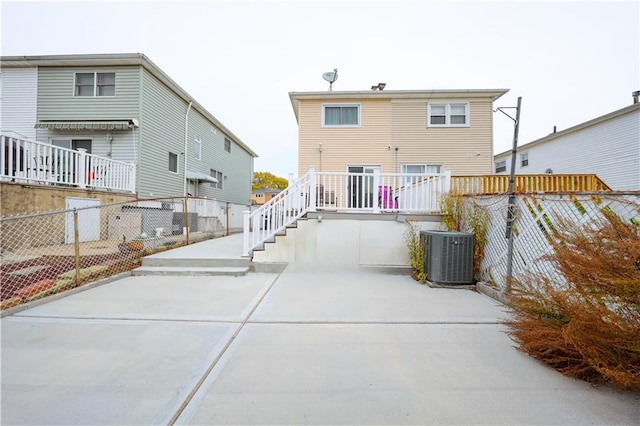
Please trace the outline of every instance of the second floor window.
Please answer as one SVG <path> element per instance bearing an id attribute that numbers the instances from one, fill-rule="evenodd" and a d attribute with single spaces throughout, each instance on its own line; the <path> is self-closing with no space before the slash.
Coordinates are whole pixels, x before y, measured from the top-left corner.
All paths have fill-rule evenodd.
<path id="1" fill-rule="evenodd" d="M 347 104 L 333 105 L 329 104 L 327 105 L 323 105 L 323 109 L 322 113 L 323 117 L 322 126 L 360 126 L 360 106 L 356 104 Z"/>
<path id="2" fill-rule="evenodd" d="M 520 156 L 521 163 L 521 167 L 524 167 L 528 166 L 528 153 L 522 153 Z"/>
<path id="3" fill-rule="evenodd" d="M 502 160 L 504 161 L 499 161 L 495 163 L 495 173 L 499 173 L 507 171 L 506 170 L 506 160 Z"/>
<path id="4" fill-rule="evenodd" d="M 439 127 L 465 127 L 469 125 L 469 107 L 468 103 L 430 103 L 428 106 L 428 126 Z"/>
<path id="5" fill-rule="evenodd" d="M 225 151 L 230 153 L 231 151 L 231 141 L 229 139 L 225 138 L 224 141 L 224 147 Z"/>
<path id="6" fill-rule="evenodd" d="M 91 73 L 75 73 L 75 83 L 74 96 L 83 97 L 115 96 L 115 73 L 104 73 L 95 72 Z"/>

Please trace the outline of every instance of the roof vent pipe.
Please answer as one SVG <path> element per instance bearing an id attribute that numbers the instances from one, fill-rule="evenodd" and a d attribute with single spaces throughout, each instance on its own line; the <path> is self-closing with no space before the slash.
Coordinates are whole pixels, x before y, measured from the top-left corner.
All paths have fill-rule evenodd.
<path id="1" fill-rule="evenodd" d="M 640 102 L 640 91 L 636 91 L 632 93 L 633 99 L 633 103 L 635 104 Z"/>

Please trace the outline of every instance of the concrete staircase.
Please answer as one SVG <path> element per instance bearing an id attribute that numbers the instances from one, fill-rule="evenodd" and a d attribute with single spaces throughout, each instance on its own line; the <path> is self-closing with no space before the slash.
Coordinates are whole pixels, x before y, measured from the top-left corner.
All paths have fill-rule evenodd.
<path id="1" fill-rule="evenodd" d="M 230 258 L 226 259 L 220 258 L 199 259 L 187 258 L 162 258 L 146 257 L 142 259 L 142 266 L 131 271 L 133 276 L 169 275 L 172 276 L 246 276 L 252 267 L 251 260 L 247 258 Z"/>

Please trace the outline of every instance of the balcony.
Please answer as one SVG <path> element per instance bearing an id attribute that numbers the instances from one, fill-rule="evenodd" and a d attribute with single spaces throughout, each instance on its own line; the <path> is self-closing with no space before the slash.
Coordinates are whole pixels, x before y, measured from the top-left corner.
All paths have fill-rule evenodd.
<path id="1" fill-rule="evenodd" d="M 86 153 L 84 149 L 73 150 L 56 146 L 46 143 L 13 137 L 2 134 L 0 138 L 0 182 L 10 182 L 77 187 L 135 193 L 136 165 L 115 160 Z"/>

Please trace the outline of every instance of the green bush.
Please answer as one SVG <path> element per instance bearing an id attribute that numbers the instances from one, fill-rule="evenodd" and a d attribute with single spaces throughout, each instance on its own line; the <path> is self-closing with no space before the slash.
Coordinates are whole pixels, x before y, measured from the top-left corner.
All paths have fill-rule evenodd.
<path id="1" fill-rule="evenodd" d="M 407 227 L 405 234 L 405 240 L 409 253 L 410 264 L 412 268 L 412 277 L 417 281 L 425 284 L 427 275 L 424 267 L 425 261 L 425 253 L 423 244 L 420 237 L 420 228 L 417 222 L 408 220 L 406 223 Z"/>

